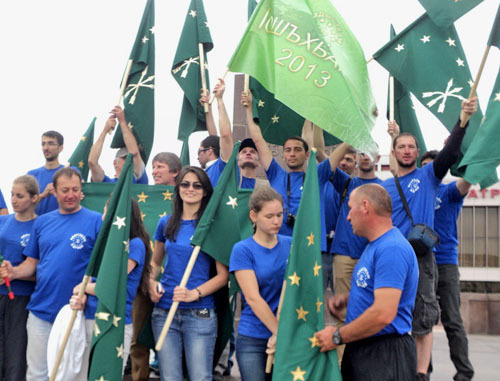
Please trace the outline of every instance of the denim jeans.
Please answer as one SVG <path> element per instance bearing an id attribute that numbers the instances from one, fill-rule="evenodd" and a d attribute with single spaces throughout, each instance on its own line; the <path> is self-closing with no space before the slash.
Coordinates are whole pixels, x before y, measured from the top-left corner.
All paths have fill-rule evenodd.
<path id="1" fill-rule="evenodd" d="M 29 312 L 27 323 L 27 331 L 28 339 L 26 356 L 28 368 L 26 378 L 27 381 L 44 381 L 49 379 L 47 359 L 47 346 L 51 328 L 53 324 L 37 317 L 31 312 Z"/>
<path id="2" fill-rule="evenodd" d="M 184 350 L 189 377 L 190 381 L 208 381 L 212 380 L 212 373 L 214 350 L 217 333 L 217 318 L 213 309 L 209 309 L 209 317 L 200 317 L 199 312 L 205 309 L 178 309 L 176 312 L 161 350 L 157 352 L 157 356 L 159 364 L 161 381 L 184 381 L 182 362 L 182 355 Z M 168 314 L 168 310 L 155 307 L 152 314 L 152 327 L 155 339 L 157 342 Z"/>
<path id="3" fill-rule="evenodd" d="M 266 376 L 265 370 L 267 358 L 267 354 L 265 353 L 267 346 L 268 339 L 261 339 L 249 337 L 244 335 L 238 334 L 236 341 L 236 357 L 242 381 L 264 381 L 271 378 L 271 374 Z"/>

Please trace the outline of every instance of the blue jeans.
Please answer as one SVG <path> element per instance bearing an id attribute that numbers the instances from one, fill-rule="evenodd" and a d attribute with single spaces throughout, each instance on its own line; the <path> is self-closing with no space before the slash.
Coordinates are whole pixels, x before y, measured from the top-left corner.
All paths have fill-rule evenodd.
<path id="1" fill-rule="evenodd" d="M 244 335 L 238 334 L 236 341 L 236 357 L 242 381 L 266 381 L 266 376 L 265 370 L 267 358 L 266 350 L 268 339 L 261 339 L 249 337 Z M 267 376 L 270 380 L 270 375 Z"/>
<path id="2" fill-rule="evenodd" d="M 178 309 L 175 315 L 161 350 L 157 354 L 160 370 L 160 375 L 161 381 L 184 381 L 182 363 L 183 349 L 184 349 L 189 377 L 190 381 L 208 381 L 212 380 L 212 373 L 214 350 L 217 333 L 217 318 L 213 309 L 209 309 L 209 317 L 200 317 L 199 313 L 207 309 Z M 168 314 L 168 310 L 155 307 L 152 314 L 152 327 L 155 339 L 157 341 L 162 329 Z"/>

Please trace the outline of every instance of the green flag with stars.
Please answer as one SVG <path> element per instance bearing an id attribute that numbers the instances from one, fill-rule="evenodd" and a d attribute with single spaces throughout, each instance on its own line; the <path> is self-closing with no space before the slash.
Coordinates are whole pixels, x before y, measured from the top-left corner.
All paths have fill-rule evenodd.
<path id="1" fill-rule="evenodd" d="M 458 19 L 483 1 L 484 0 L 419 0 L 420 4 L 426 9 L 426 11 L 432 20 L 437 26 L 445 28 L 450 26 Z"/>
<path id="2" fill-rule="evenodd" d="M 146 164 L 150 155 L 153 144 L 154 134 L 154 93 L 155 71 L 155 27 L 154 0 L 147 0 L 141 23 L 129 59 L 133 61 L 128 78 L 123 79 L 128 84 L 126 85 L 123 99 L 125 116 L 128 124 L 136 139 L 144 162 Z M 120 148 L 125 146 L 120 128 L 116 128 L 116 132 L 111 145 L 112 148 Z"/>
<path id="3" fill-rule="evenodd" d="M 319 187 L 316 166 L 315 153 L 311 151 L 303 193 L 309 197 L 302 197 L 299 207 L 293 232 L 293 239 L 285 276 L 286 286 L 279 321 L 273 380 L 315 380 L 319 381 L 328 380 L 341 380 L 336 351 L 321 352 L 314 334 L 324 328 L 324 313 L 321 262 L 321 233 Z"/>
<path id="4" fill-rule="evenodd" d="M 206 131 L 206 119 L 204 110 L 199 101 L 202 84 L 200 66 L 199 44 L 203 45 L 204 53 L 207 88 L 209 87 L 206 53 L 213 49 L 213 44 L 202 0 L 191 0 L 172 66 L 172 74 L 175 79 L 184 92 L 183 102 L 179 124 L 178 139 L 183 142 L 183 146 L 181 154 L 181 161 L 183 165 L 189 165 L 189 148 L 188 143 L 189 137 L 193 132 L 200 131 Z"/>
<path id="5" fill-rule="evenodd" d="M 73 152 L 71 156 L 68 161 L 68 165 L 79 169 L 83 180 L 87 181 L 89 171 L 88 158 L 90 150 L 93 144 L 94 138 L 94 130 L 96 118 L 94 117 L 87 130 L 81 138 L 76 148 Z"/>
<path id="6" fill-rule="evenodd" d="M 499 6 L 493 25 L 488 41 L 487 45 L 490 46 L 494 46 L 500 49 L 500 3 Z"/>
<path id="7" fill-rule="evenodd" d="M 132 155 L 128 154 L 127 158 L 120 177 L 114 188 L 108 207 L 87 268 L 86 275 L 97 276 L 95 291 L 98 301 L 93 330 L 89 364 L 89 380 L 121 380 L 122 376 L 123 352 L 127 282 L 128 245 L 130 233 L 131 195 L 132 176 L 133 170 Z"/>

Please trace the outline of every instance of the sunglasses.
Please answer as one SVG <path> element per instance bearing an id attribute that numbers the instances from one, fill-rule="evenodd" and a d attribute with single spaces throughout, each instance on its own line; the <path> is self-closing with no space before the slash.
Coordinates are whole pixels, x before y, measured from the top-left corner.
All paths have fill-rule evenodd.
<path id="1" fill-rule="evenodd" d="M 203 152 L 205 152 L 213 148 L 211 147 L 207 147 L 209 148 L 199 149 L 198 151 L 198 155 Z"/>
<path id="2" fill-rule="evenodd" d="M 187 189 L 191 187 L 196 190 L 202 190 L 203 188 L 202 184 L 201 184 L 197 182 L 192 183 L 187 181 L 184 181 L 179 184 L 180 188 Z"/>

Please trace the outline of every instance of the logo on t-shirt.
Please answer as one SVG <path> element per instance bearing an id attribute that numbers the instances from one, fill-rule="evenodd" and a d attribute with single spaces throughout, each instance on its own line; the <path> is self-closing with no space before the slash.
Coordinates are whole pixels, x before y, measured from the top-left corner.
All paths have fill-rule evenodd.
<path id="1" fill-rule="evenodd" d="M 30 238 L 30 234 L 28 233 L 24 234 L 20 237 L 20 243 L 22 247 L 26 247 L 28 243 Z"/>
<path id="2" fill-rule="evenodd" d="M 368 284 L 367 285 L 367 280 L 370 279 L 370 275 L 367 268 L 366 267 L 362 267 L 357 273 L 356 276 L 356 282 L 357 286 L 362 288 L 366 288 Z"/>
<path id="3" fill-rule="evenodd" d="M 84 245 L 85 241 L 86 243 L 86 238 L 83 234 L 79 233 L 76 233 L 70 238 L 71 242 L 71 247 L 78 250 L 83 249 Z"/>
<path id="4" fill-rule="evenodd" d="M 442 201 L 439 197 L 436 197 L 435 202 L 435 210 L 440 209 L 440 208 Z"/>
<path id="5" fill-rule="evenodd" d="M 420 180 L 418 179 L 412 179 L 409 184 L 408 187 L 410 190 L 410 192 L 415 193 L 419 190 L 419 186 Z"/>

